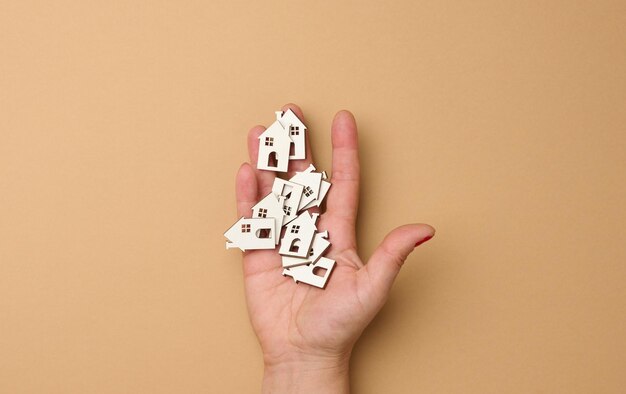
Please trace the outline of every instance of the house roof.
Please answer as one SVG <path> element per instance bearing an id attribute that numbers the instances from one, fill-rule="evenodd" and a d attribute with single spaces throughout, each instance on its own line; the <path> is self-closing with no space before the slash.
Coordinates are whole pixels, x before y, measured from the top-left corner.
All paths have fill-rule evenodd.
<path id="1" fill-rule="evenodd" d="M 290 125 L 294 125 L 298 126 L 304 130 L 306 130 L 306 126 L 304 124 L 291 109 L 287 109 L 286 112 L 285 110 L 279 120 L 283 127 L 287 130 Z"/>
<path id="2" fill-rule="evenodd" d="M 271 192 L 267 195 L 256 204 L 253 207 L 253 209 L 264 207 L 270 205 L 274 205 L 274 206 L 282 211 L 282 207 L 283 203 L 281 202 L 286 198 L 282 196 L 277 196 L 272 192 Z"/>
<path id="3" fill-rule="evenodd" d="M 244 220 L 247 219 L 243 216 L 236 222 L 224 233 L 225 237 L 232 241 L 234 237 L 234 236 L 237 232 L 235 229 L 239 228 Z"/>
<path id="4" fill-rule="evenodd" d="M 283 127 L 279 121 L 274 121 L 263 133 L 259 135 L 259 139 L 272 136 L 280 138 L 284 138 L 289 141 L 293 141 L 289 135 L 288 131 Z"/>
<path id="5" fill-rule="evenodd" d="M 299 215 L 292 221 L 288 224 L 290 225 L 302 223 L 306 221 L 310 221 L 310 222 L 316 231 L 317 230 L 316 223 L 319 216 L 319 213 L 314 213 L 316 214 L 311 215 L 309 211 L 304 211 Z"/>

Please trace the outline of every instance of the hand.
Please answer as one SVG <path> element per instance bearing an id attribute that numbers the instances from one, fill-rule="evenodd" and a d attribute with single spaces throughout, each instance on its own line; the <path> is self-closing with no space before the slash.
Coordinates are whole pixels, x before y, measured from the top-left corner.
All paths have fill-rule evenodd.
<path id="1" fill-rule="evenodd" d="M 426 224 L 411 224 L 399 227 L 388 234 L 365 266 L 357 253 L 355 229 L 359 191 L 359 161 L 356 122 L 350 111 L 340 111 L 334 118 L 331 129 L 333 149 L 331 187 L 326 200 L 327 211 L 319 218 L 318 231 L 328 230 L 331 246 L 325 255 L 337 262 L 324 290 L 304 284 L 296 284 L 292 278 L 282 276 L 281 257 L 276 250 L 257 250 L 245 252 L 243 258 L 243 269 L 247 304 L 251 323 L 260 343 L 264 357 L 265 368 L 263 392 L 349 393 L 349 359 L 353 346 L 365 328 L 385 303 L 394 280 L 408 255 L 418 245 L 433 237 L 435 230 Z M 258 151 L 258 137 L 265 128 L 259 125 L 250 130 L 248 140 L 250 163 L 243 163 L 236 177 L 237 215 L 249 217 L 253 205 L 270 192 L 275 177 L 274 173 L 255 169 Z M 306 160 L 290 161 L 288 177 L 307 168 L 313 161 L 308 137 Z M 303 113 L 296 105 L 288 104 L 283 109 L 291 108 L 303 122 Z"/>

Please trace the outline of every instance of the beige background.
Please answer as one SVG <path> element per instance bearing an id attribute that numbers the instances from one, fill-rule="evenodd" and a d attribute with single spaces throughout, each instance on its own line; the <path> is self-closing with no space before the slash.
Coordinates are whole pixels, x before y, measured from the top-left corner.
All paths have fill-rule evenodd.
<path id="1" fill-rule="evenodd" d="M 387 231 L 404 222 L 423 221 L 436 226 L 438 236 L 409 258 L 386 307 L 366 331 L 354 352 L 352 379 L 354 393 L 620 393 L 626 386 L 626 266 L 626 3 L 622 1 L 554 1 L 542 6 L 498 1 L 308 2 L 160 1 L 40 2 L 0 0 L 0 393 L 257 393 L 262 372 L 260 353 L 246 316 L 238 252 L 224 250 L 223 231 L 235 221 L 234 174 L 246 156 L 245 135 L 251 125 L 272 123 L 273 111 L 290 100 L 299 104 L 307 115 L 318 167 L 330 170 L 329 123 L 337 109 L 351 109 L 359 121 L 363 164 L 363 187 L 359 226 L 362 255 L 368 256 Z"/>

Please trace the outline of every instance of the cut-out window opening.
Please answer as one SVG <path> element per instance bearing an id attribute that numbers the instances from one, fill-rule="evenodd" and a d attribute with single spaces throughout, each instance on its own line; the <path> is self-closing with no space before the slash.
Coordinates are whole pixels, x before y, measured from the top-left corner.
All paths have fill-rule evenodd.
<path id="1" fill-rule="evenodd" d="M 300 233 L 299 232 L 300 226 L 298 225 L 293 225 L 291 229 L 291 233 L 296 234 Z"/>
<path id="2" fill-rule="evenodd" d="M 241 232 L 244 233 L 250 233 L 251 231 L 251 225 L 249 224 L 242 224 L 241 228 Z"/>
<path id="3" fill-rule="evenodd" d="M 308 186 L 306 186 L 304 190 L 305 197 L 306 196 L 308 197 L 313 194 L 313 190 Z"/>
<path id="4" fill-rule="evenodd" d="M 256 231 L 256 234 L 257 238 L 262 239 L 266 239 L 271 237 L 271 229 L 263 228 L 265 229 L 260 229 Z"/>
<path id="5" fill-rule="evenodd" d="M 284 210 L 285 214 L 289 216 L 291 213 L 291 207 L 286 206 L 284 207 L 283 208 L 283 212 Z"/>
<path id="6" fill-rule="evenodd" d="M 293 135 L 299 135 L 299 127 L 297 126 L 290 126 L 290 134 Z"/>
<path id="7" fill-rule="evenodd" d="M 267 216 L 267 210 L 268 209 L 260 208 L 258 212 L 258 217 L 261 218 L 266 218 Z"/>
<path id="8" fill-rule="evenodd" d="M 272 137 L 266 137 L 265 140 L 265 145 L 268 146 L 273 146 L 274 144 L 274 138 Z"/>

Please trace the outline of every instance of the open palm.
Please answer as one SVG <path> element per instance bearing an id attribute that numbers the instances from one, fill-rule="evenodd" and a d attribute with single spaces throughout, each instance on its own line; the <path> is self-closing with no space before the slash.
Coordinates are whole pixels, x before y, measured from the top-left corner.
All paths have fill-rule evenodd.
<path id="1" fill-rule="evenodd" d="M 418 245 L 434 236 L 434 228 L 424 224 L 405 225 L 392 231 L 375 251 L 367 264 L 363 264 L 357 253 L 355 226 L 358 204 L 359 180 L 359 161 L 356 122 L 349 111 L 340 111 L 335 117 L 331 128 L 333 153 L 332 184 L 326 200 L 326 212 L 321 215 L 317 226 L 320 231 L 328 230 L 331 247 L 325 255 L 338 262 L 324 290 L 295 282 L 291 277 L 282 275 L 281 257 L 276 250 L 258 250 L 245 252 L 243 259 L 246 297 L 250 319 L 263 351 L 266 365 L 295 362 L 309 359 L 348 360 L 353 346 L 363 330 L 384 304 L 394 280 L 408 254 Z M 236 183 L 237 208 L 239 216 L 249 216 L 253 205 L 270 192 L 276 175 L 272 172 L 256 170 L 251 164 L 244 163 L 238 171 Z M 248 136 L 250 163 L 256 163 L 258 151 L 258 136 L 265 130 L 261 125 L 251 129 Z M 306 160 L 290 161 L 288 177 L 312 164 L 311 144 L 307 143 Z M 304 119 L 302 112 L 295 104 L 287 104 L 282 110 L 290 108 L 300 119 Z"/>

